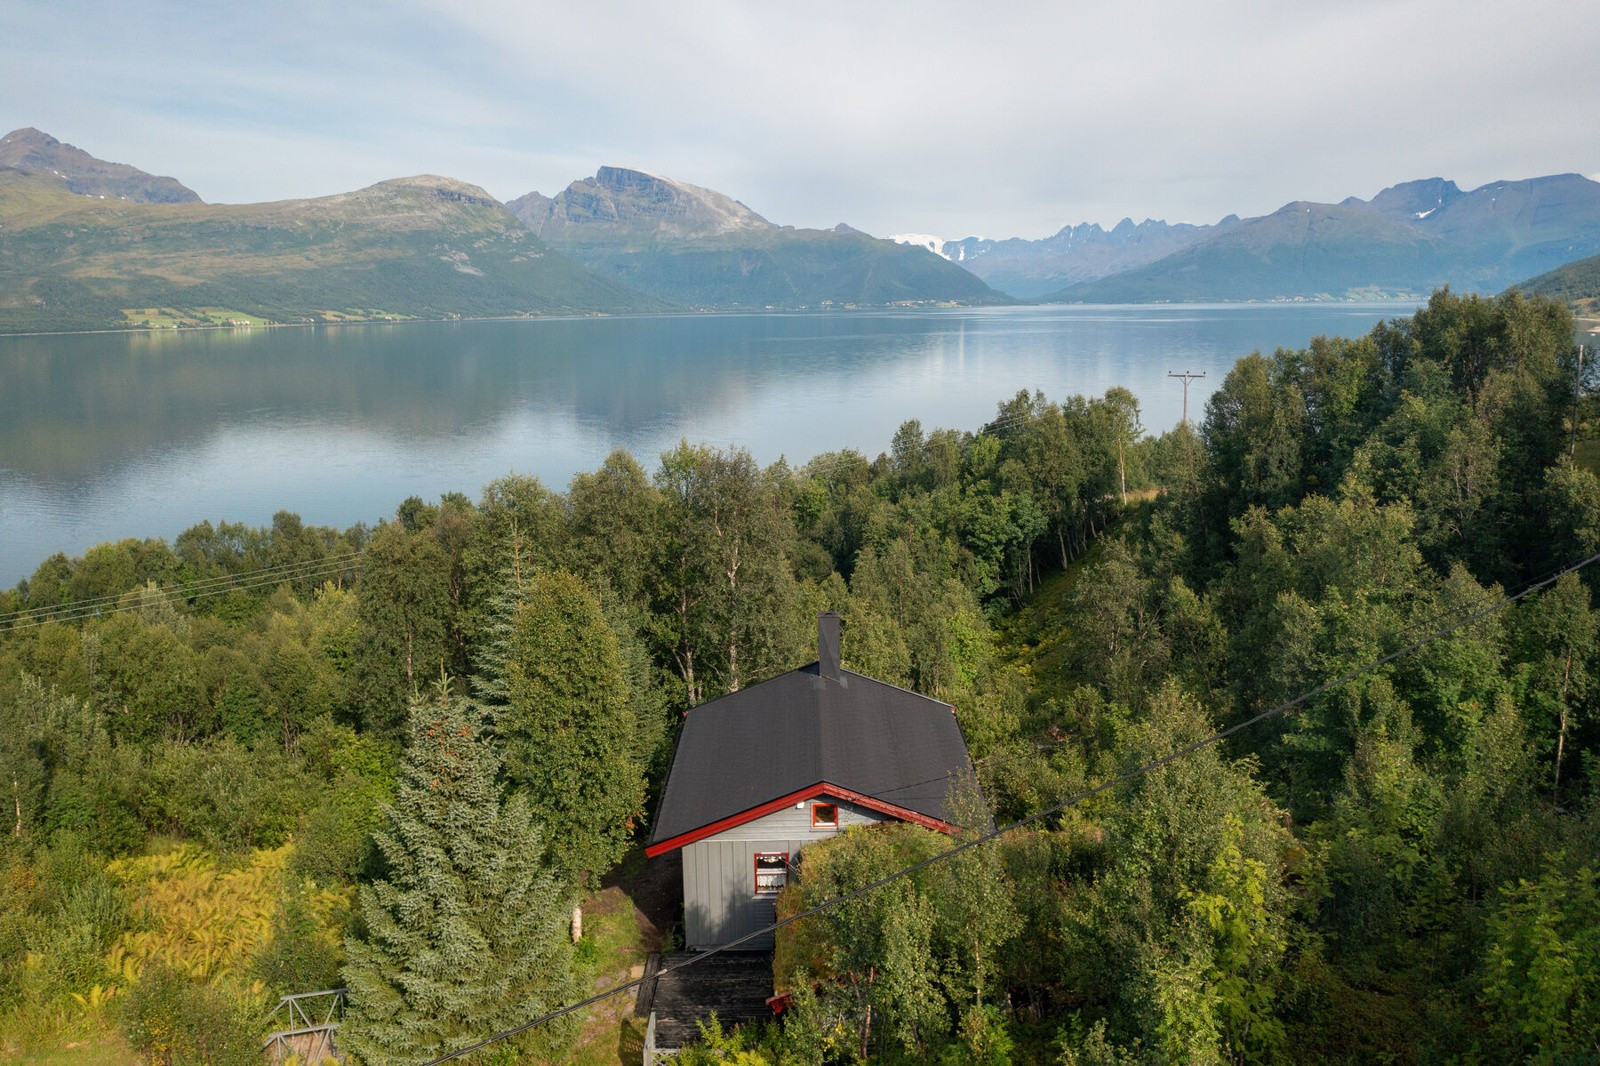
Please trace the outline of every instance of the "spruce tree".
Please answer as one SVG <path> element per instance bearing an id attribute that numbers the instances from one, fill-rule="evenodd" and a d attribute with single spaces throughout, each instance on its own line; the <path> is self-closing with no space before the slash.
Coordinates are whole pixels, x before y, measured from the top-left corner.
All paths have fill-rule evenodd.
<path id="1" fill-rule="evenodd" d="M 360 931 L 346 941 L 349 1014 L 339 1042 L 366 1063 L 418 1063 L 458 1049 L 572 1001 L 576 995 L 571 949 L 565 938 L 569 889 L 548 867 L 540 829 L 520 797 L 503 803 L 497 779 L 498 757 L 482 733 L 481 711 L 440 683 L 434 693 L 410 709 L 408 743 L 396 796 L 375 839 L 388 866 L 386 878 L 360 888 Z M 560 1021 L 525 1033 L 514 1052 L 549 1058 L 571 1034 Z"/>

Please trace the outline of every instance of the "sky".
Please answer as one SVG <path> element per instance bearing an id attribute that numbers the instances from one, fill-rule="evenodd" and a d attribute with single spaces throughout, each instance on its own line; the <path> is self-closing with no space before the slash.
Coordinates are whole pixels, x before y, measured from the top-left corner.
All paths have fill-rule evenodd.
<path id="1" fill-rule="evenodd" d="M 871 233 L 1041 238 L 1069 224 L 1151 218 L 1198 223 L 1269 213 L 1289 201 L 1365 198 L 1396 182 L 1442 175 L 1469 189 L 1494 181 L 1577 171 L 1600 180 L 1600 5 L 1592 0 L 1336 0 L 1065 0 L 999 3 L 883 0 L 547 4 L 515 0 L 250 0 L 0 0 L 0 132 L 32 125 L 99 157 L 174 176 L 211 202 L 246 202 L 334 194 L 406 174 L 437 173 L 476 183 L 504 201 L 534 190 L 550 195 L 603 165 L 632 166 L 732 195 L 777 224 L 828 227 L 842 221 Z"/>

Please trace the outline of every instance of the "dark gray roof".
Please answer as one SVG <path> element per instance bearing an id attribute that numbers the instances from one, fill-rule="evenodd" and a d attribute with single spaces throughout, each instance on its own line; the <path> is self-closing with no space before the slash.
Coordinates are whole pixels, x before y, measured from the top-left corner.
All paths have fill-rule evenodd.
<path id="1" fill-rule="evenodd" d="M 823 782 L 946 822 L 955 821 L 949 800 L 957 782 L 972 779 L 972 764 L 951 705 L 844 669 L 836 680 L 822 678 L 815 663 L 689 710 L 654 823 L 651 844 L 658 844 Z"/>

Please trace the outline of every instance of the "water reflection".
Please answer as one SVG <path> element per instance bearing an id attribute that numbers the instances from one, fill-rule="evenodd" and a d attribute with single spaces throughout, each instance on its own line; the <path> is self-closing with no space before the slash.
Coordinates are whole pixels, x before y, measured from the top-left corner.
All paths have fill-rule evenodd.
<path id="1" fill-rule="evenodd" d="M 877 454 L 903 419 L 975 430 L 1018 388 L 1042 388 L 1051 399 L 1124 385 L 1140 396 L 1147 428 L 1165 430 L 1178 419 L 1182 392 L 1167 370 L 1207 371 L 1190 396 L 1194 416 L 1236 357 L 1257 349 L 1304 345 L 1316 333 L 1359 334 L 1410 306 L 1380 305 L 994 309 L 930 313 L 742 315 L 440 323 L 0 339 L 0 582 L 15 582 L 54 549 L 78 553 L 92 543 L 121 536 L 171 535 L 204 518 L 264 523 L 277 508 L 296 510 L 309 522 L 343 525 L 384 516 L 407 494 L 476 493 L 482 484 L 513 469 L 536 474 L 558 488 L 619 445 L 647 464 L 679 438 L 748 446 L 761 462 L 847 447 Z"/>

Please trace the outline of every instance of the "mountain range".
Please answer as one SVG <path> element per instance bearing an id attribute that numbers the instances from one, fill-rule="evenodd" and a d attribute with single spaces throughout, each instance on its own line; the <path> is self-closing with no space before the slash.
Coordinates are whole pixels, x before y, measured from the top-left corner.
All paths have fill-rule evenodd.
<path id="1" fill-rule="evenodd" d="M 1439 284 L 1491 292 L 1600 252 L 1600 183 L 1572 174 L 1490 184 L 1467 192 L 1441 178 L 1397 184 L 1367 201 L 1352 197 L 1335 205 L 1296 201 L 1269 215 L 1202 226 L 1153 221 L 1071 225 L 1044 240 L 914 237 L 878 239 L 842 223 L 828 231 L 779 225 L 723 193 L 636 169 L 606 166 L 549 197 L 533 191 L 504 205 L 477 186 L 439 175 L 399 178 L 335 196 L 242 205 L 208 205 L 179 181 L 95 157 L 34 128 L 0 138 L 0 332 L 207 324 L 712 310 L 1003 304 L 1019 299 L 1079 302 L 1242 301 L 1424 295 Z M 1573 301 L 1600 296 L 1592 266 L 1540 280 Z"/>
<path id="2" fill-rule="evenodd" d="M 1434 178 L 1394 185 L 1366 201 L 1352 196 L 1337 204 L 1295 201 L 1268 215 L 1243 220 L 1231 215 L 1212 226 L 1172 225 L 1151 219 L 1137 225 L 1126 219 L 1108 232 L 1093 224 L 1070 226 L 1040 241 L 970 239 L 939 242 L 935 249 L 1003 291 L 1023 298 L 1071 302 L 1148 302 L 1337 299 L 1382 296 L 1420 296 L 1445 283 L 1466 290 L 1496 291 L 1575 259 L 1600 252 L 1600 184 L 1575 173 L 1495 183 L 1465 192 L 1450 180 Z"/>
<path id="3" fill-rule="evenodd" d="M 975 237 L 952 241 L 923 237 L 917 242 L 954 261 L 1004 293 L 1026 300 L 1044 299 L 1069 284 L 1112 276 L 1153 263 L 1238 223 L 1237 216 L 1229 216 L 1214 226 L 1174 224 L 1148 219 L 1138 225 L 1125 218 L 1108 232 L 1095 222 L 1066 226 L 1052 236 L 1039 240 L 1012 238 L 1000 240 Z"/>
<path id="4" fill-rule="evenodd" d="M 967 271 L 922 249 L 875 238 L 843 224 L 827 231 L 775 225 L 739 201 L 718 192 L 634 169 L 603 167 L 593 177 L 576 181 L 552 198 L 533 192 L 508 202 L 508 207 L 542 240 L 595 272 L 671 303 L 694 308 L 833 307 L 929 303 L 996 304 L 1013 302 Z"/>
<path id="5" fill-rule="evenodd" d="M 243 205 L 209 205 L 175 179 L 104 161 L 33 128 L 0 139 L 0 332 L 239 323 L 648 312 L 719 307 L 877 306 L 905 303 L 1002 303 L 1010 300 L 940 257 L 850 230 L 816 231 L 778 227 L 720 194 L 636 172 L 604 168 L 600 174 L 616 186 L 592 204 L 593 229 L 573 189 L 554 199 L 565 212 L 547 242 L 486 191 L 457 179 L 427 175 L 385 181 L 358 191 L 325 197 Z M 657 234 L 653 251 L 616 240 L 623 231 Z M 556 245 L 580 251 L 608 248 L 615 254 L 593 255 L 594 270 Z"/>
<path id="6" fill-rule="evenodd" d="M 449 178 L 425 176 L 394 180 L 337 196 L 259 204 L 150 203 L 85 197 L 13 170 L 0 170 L 0 331 L 70 330 L 169 325 L 640 311 L 666 309 L 662 303 L 595 275 L 545 247 L 484 190 Z"/>

